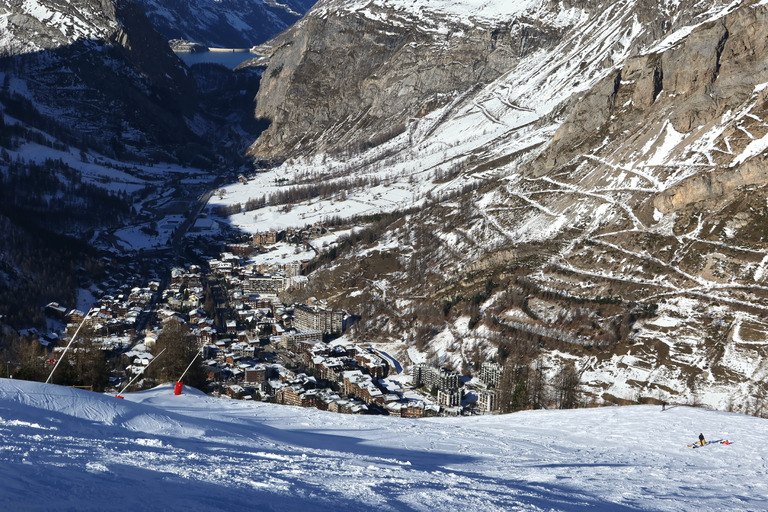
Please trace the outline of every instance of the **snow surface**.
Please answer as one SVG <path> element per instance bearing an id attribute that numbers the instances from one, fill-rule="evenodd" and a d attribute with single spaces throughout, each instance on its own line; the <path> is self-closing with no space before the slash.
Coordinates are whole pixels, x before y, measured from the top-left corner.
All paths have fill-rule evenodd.
<path id="1" fill-rule="evenodd" d="M 526 15 L 540 18 L 549 17 L 549 21 L 556 25 L 567 25 L 579 10 L 566 8 L 562 4 L 559 12 L 552 16 L 551 11 L 546 8 L 548 2 L 544 0 L 433 0 L 418 1 L 410 0 L 348 0 L 344 2 L 337 2 L 330 4 L 334 7 L 340 6 L 348 10 L 355 10 L 369 17 L 373 18 L 385 16 L 379 12 L 373 12 L 370 8 L 375 7 L 400 14 L 407 14 L 420 17 L 426 20 L 432 18 L 435 14 L 453 17 L 458 21 L 471 21 L 493 23 L 502 18 L 513 17 L 517 18 Z M 325 13 L 328 8 L 321 2 L 313 11 L 316 15 Z"/>
<path id="2" fill-rule="evenodd" d="M 75 389 L 0 378 L 0 507 L 5 510 L 236 510 L 240 508 L 285 511 L 330 510 L 444 510 L 602 510 L 606 511 L 765 510 L 768 506 L 766 419 L 684 407 L 633 406 L 563 411 L 530 411 L 500 416 L 418 419 L 343 415 L 293 407 L 213 398 L 186 388 L 183 395 L 174 396 L 170 385 L 126 396 L 125 400 Z M 731 445 L 714 444 L 694 451 L 685 445 L 696 440 L 700 431 L 711 441 L 729 438 Z"/>

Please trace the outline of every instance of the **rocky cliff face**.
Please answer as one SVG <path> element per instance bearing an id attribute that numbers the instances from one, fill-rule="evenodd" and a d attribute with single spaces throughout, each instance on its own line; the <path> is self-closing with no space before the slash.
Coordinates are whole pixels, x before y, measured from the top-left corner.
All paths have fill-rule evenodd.
<path id="1" fill-rule="evenodd" d="M 765 270 L 768 259 L 768 209 L 764 153 L 767 148 L 765 26 L 768 7 L 759 1 L 729 3 L 625 1 L 613 4 L 529 2 L 513 7 L 489 1 L 482 10 L 456 14 L 449 3 L 424 5 L 421 12 L 398 0 L 366 2 L 321 2 L 299 25 L 264 47 L 266 69 L 256 113 L 273 124 L 251 148 L 251 154 L 281 159 L 289 156 L 346 153 L 339 161 L 312 160 L 313 172 L 331 177 L 345 171 L 368 176 L 386 168 L 388 179 L 401 186 L 418 181 L 410 200 L 393 206 L 430 205 L 391 226 L 378 246 L 387 264 L 371 264 L 371 246 L 328 269 L 322 283 L 365 289 L 357 275 L 388 289 L 389 302 L 371 310 L 372 290 L 356 305 L 387 325 L 379 335 L 410 339 L 428 332 L 426 346 L 459 368 L 469 352 L 500 336 L 513 346 L 534 336 L 546 348 L 543 358 L 550 367 L 576 360 L 593 398 L 606 401 L 664 397 L 751 412 L 760 409 L 768 375 Z M 453 315 L 444 320 L 417 296 L 444 304 Z"/>
<path id="2" fill-rule="evenodd" d="M 353 145 L 359 148 L 374 146 L 404 131 L 409 122 L 452 102 L 481 84 L 491 82 L 532 52 L 546 49 L 559 40 L 562 29 L 545 21 L 525 17 L 468 23 L 439 13 L 424 17 L 420 11 L 392 10 L 385 4 L 372 3 L 364 7 L 339 5 L 332 0 L 319 3 L 302 21 L 275 40 L 258 49 L 268 63 L 262 88 L 257 98 L 256 116 L 270 120 L 274 125 L 252 146 L 250 154 L 260 157 L 279 158 L 289 154 L 323 151 L 336 152 Z"/>
<path id="3" fill-rule="evenodd" d="M 298 25 L 258 49 L 265 56 L 258 64 L 268 63 L 263 88 L 257 99 L 256 115 L 274 122 L 276 128 L 267 131 L 253 147 L 251 154 L 278 158 L 287 153 L 334 150 L 367 140 L 366 146 L 375 145 L 404 130 L 406 123 L 459 99 L 471 101 L 481 88 L 516 70 L 530 76 L 530 66 L 541 65 L 549 74 L 564 73 L 575 76 L 584 69 L 561 70 L 577 64 L 562 57 L 588 59 L 578 65 L 588 66 L 591 77 L 616 64 L 631 42 L 636 49 L 652 44 L 674 29 L 702 17 L 710 5 L 703 2 L 689 2 L 684 6 L 676 2 L 658 3 L 630 1 L 607 7 L 585 2 L 554 4 L 537 0 L 500 8 L 495 2 L 476 12 L 469 8 L 438 4 L 412 6 L 393 0 L 381 0 L 369 3 L 327 0 L 319 2 Z M 585 88 L 577 83 L 564 85 L 571 93 Z M 580 46 L 581 56 L 572 51 Z"/>

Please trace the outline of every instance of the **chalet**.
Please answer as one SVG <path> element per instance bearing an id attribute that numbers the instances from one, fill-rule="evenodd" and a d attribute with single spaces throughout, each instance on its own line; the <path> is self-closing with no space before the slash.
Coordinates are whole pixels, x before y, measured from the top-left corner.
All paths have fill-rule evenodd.
<path id="1" fill-rule="evenodd" d="M 67 316 L 68 321 L 74 323 L 79 324 L 83 321 L 85 317 L 85 313 L 77 309 L 71 309 Z"/>
<path id="2" fill-rule="evenodd" d="M 247 342 L 237 342 L 232 344 L 229 348 L 232 353 L 239 357 L 246 358 L 253 358 L 255 355 L 255 348 Z"/>
<path id="3" fill-rule="evenodd" d="M 205 317 L 205 313 L 199 309 L 196 308 L 191 310 L 188 314 L 189 318 L 191 324 L 196 325 Z"/>
<path id="4" fill-rule="evenodd" d="M 270 375 L 266 366 L 262 365 L 256 365 L 256 366 L 246 369 L 244 375 L 244 382 L 251 384 L 260 385 L 266 382 Z"/>
<path id="5" fill-rule="evenodd" d="M 332 382 L 341 382 L 343 373 L 347 368 L 343 361 L 337 358 L 326 359 L 321 356 L 317 356 L 313 361 L 315 370 L 320 378 Z"/>
<path id="6" fill-rule="evenodd" d="M 44 311 L 47 316 L 57 319 L 61 320 L 65 320 L 68 311 L 66 307 L 61 306 L 56 302 L 52 302 L 45 306 Z"/>
<path id="7" fill-rule="evenodd" d="M 154 347 L 156 343 L 158 338 L 158 334 L 151 332 L 150 332 L 145 335 L 144 342 L 144 344 L 146 348 L 150 349 Z"/>
<path id="8" fill-rule="evenodd" d="M 376 354 L 368 352 L 357 353 L 355 357 L 358 367 L 370 375 L 375 378 L 384 378 L 388 376 L 389 367 L 387 362 Z"/>
<path id="9" fill-rule="evenodd" d="M 250 244 L 238 243 L 236 244 L 227 244 L 226 249 L 234 255 L 245 258 L 249 256 L 253 252 L 253 248 Z"/>
<path id="10" fill-rule="evenodd" d="M 384 394 L 373 382 L 370 376 L 363 374 L 360 370 L 343 371 L 343 386 L 344 390 L 347 395 L 353 395 L 359 398 L 367 404 L 375 403 L 379 405 L 384 405 Z"/>
<path id="11" fill-rule="evenodd" d="M 425 416 L 425 403 L 418 401 L 409 401 L 401 407 L 400 411 L 402 417 L 409 418 L 420 418 Z"/>
<path id="12" fill-rule="evenodd" d="M 236 385 L 230 385 L 226 387 L 226 394 L 232 398 L 237 399 L 242 399 L 246 394 L 246 390 L 242 386 Z"/>
<path id="13" fill-rule="evenodd" d="M 277 392 L 283 388 L 288 386 L 287 384 L 278 378 L 274 378 L 266 381 L 263 388 L 267 393 L 275 396 Z"/>
<path id="14" fill-rule="evenodd" d="M 276 391 L 275 396 L 276 402 L 282 404 L 287 405 L 302 406 L 302 399 L 301 392 L 303 391 L 300 386 L 296 385 L 284 387 Z"/>
<path id="15" fill-rule="evenodd" d="M 340 399 L 328 404 L 328 411 L 345 414 L 363 414 L 368 412 L 368 408 L 365 404 L 358 400 L 352 399 Z"/>
<path id="16" fill-rule="evenodd" d="M 176 267 L 171 270 L 171 283 L 176 284 L 181 284 L 183 283 L 184 275 L 184 270 L 181 268 Z"/>
<path id="17" fill-rule="evenodd" d="M 209 344 L 213 342 L 216 336 L 216 332 L 215 329 L 209 326 L 204 326 L 193 332 L 198 340 L 201 344 Z"/>
<path id="18" fill-rule="evenodd" d="M 363 351 L 357 344 L 339 339 L 330 342 L 330 346 L 332 350 L 333 355 L 337 357 L 344 357 L 355 358 L 358 353 Z"/>
<path id="19" fill-rule="evenodd" d="M 225 354 L 224 358 L 225 362 L 231 365 L 235 365 L 241 361 L 242 357 L 232 352 L 229 352 Z"/>
<path id="20" fill-rule="evenodd" d="M 312 354 L 313 350 L 316 346 L 321 345 L 321 349 L 325 348 L 323 343 L 319 340 L 315 339 L 302 339 L 296 344 L 296 348 L 295 350 L 297 354 L 304 354 L 308 355 Z"/>

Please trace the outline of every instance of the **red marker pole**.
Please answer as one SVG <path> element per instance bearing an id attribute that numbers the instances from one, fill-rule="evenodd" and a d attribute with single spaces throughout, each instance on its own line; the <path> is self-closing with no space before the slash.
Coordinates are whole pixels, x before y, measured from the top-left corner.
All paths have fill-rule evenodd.
<path id="1" fill-rule="evenodd" d="M 194 362 L 197 358 L 202 352 L 202 346 L 201 349 L 197 352 L 192 360 L 179 379 L 175 383 L 174 391 L 174 395 L 181 395 L 183 386 L 183 382 L 182 381 L 184 376 L 191 367 Z"/>

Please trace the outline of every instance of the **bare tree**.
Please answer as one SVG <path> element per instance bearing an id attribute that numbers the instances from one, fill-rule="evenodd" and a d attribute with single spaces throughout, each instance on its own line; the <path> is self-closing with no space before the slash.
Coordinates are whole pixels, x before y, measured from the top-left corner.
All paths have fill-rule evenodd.
<path id="1" fill-rule="evenodd" d="M 37 341 L 29 341 L 19 338 L 17 338 L 11 342 L 10 353 L 11 355 L 10 360 L 16 362 L 16 370 L 11 372 L 15 378 L 34 381 L 43 381 L 47 378 L 49 369 L 47 363 L 47 355 L 45 350 Z"/>
<path id="2" fill-rule="evenodd" d="M 541 360 L 537 360 L 528 373 L 528 394 L 530 405 L 535 409 L 543 408 L 547 401 L 545 393 L 545 382 L 543 374 L 543 366 Z"/>
<path id="3" fill-rule="evenodd" d="M 563 409 L 575 408 L 577 406 L 579 397 L 578 388 L 580 376 L 573 363 L 568 363 L 562 367 L 555 379 L 555 387 L 557 407 Z"/>
<path id="4" fill-rule="evenodd" d="M 194 387 L 203 387 L 207 381 L 202 366 L 201 358 L 197 356 L 200 348 L 195 339 L 191 334 L 187 325 L 173 321 L 169 321 L 163 326 L 153 350 L 154 354 L 159 354 L 165 350 L 160 359 L 152 364 L 147 371 L 147 377 L 159 383 L 174 382 L 180 379 L 186 368 L 192 364 L 183 380 L 185 384 Z"/>

